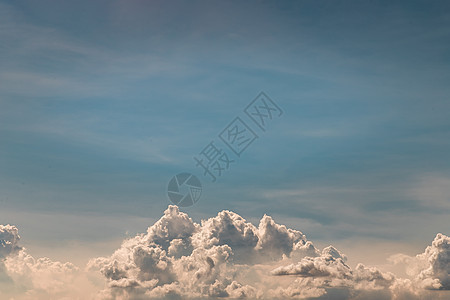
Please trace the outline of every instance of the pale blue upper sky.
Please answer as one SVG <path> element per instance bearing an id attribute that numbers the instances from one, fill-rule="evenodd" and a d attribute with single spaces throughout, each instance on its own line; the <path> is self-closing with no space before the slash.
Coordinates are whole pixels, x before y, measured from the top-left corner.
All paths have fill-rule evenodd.
<path id="1" fill-rule="evenodd" d="M 181 1 L 0 1 L 0 222 L 16 224 L 31 238 L 48 240 L 109 238 L 142 229 L 125 220 L 140 218 L 152 220 L 160 216 L 168 204 L 165 187 L 171 176 L 184 170 L 202 175 L 192 159 L 261 91 L 266 91 L 286 112 L 245 152 L 236 164 L 215 184 L 200 176 L 205 188 L 201 201 L 186 210 L 196 218 L 211 216 L 224 208 L 258 220 L 265 212 L 274 216 L 277 221 L 298 228 L 316 240 L 371 238 L 427 242 L 438 232 L 449 234 L 450 188 L 450 3 L 446 1 L 285 1 L 280 3 L 273 1 Z M 71 216 L 73 224 L 65 226 L 63 220 L 32 217 L 40 215 Z M 73 228 L 78 216 L 89 219 L 88 226 Z M 106 226 L 105 217 L 116 225 Z"/>

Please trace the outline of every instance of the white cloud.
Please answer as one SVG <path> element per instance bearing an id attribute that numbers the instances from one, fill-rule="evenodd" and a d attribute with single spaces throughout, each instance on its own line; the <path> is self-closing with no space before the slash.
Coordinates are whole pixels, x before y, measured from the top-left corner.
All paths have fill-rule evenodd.
<path id="1" fill-rule="evenodd" d="M 394 255 L 389 258 L 393 263 L 402 264 L 406 267 L 407 274 L 410 275 L 415 286 L 430 290 L 450 290 L 450 237 L 439 233 L 436 236 L 431 245 L 426 248 L 424 252 L 413 257 L 401 254 Z"/>
<path id="2" fill-rule="evenodd" d="M 18 245 L 20 238 L 17 227 L 9 225 L 0 225 L 0 258 L 6 257 L 7 256 L 21 249 Z"/>
<path id="3" fill-rule="evenodd" d="M 329 276 L 337 278 L 350 278 L 352 274 L 349 266 L 345 264 L 345 258 L 338 250 L 331 246 L 329 246 L 322 251 L 322 255 L 315 257 L 305 257 L 298 263 L 285 266 L 279 267 L 272 271 L 272 275 L 298 275 L 304 277 L 322 277 Z"/>
<path id="4" fill-rule="evenodd" d="M 86 291 L 91 289 L 91 286 L 86 278 L 82 277 L 77 267 L 71 263 L 64 263 L 52 261 L 48 258 L 40 258 L 36 259 L 27 253 L 26 249 L 18 245 L 20 238 L 17 227 L 9 225 L 0 225 L 0 296 L 17 299 L 44 299 L 55 298 L 62 299 L 67 296 L 78 297 Z M 79 289 L 80 284 L 84 287 L 84 291 Z"/>
<path id="5" fill-rule="evenodd" d="M 79 269 L 70 263 L 54 262 L 47 258 L 43 258 L 35 259 L 24 250 L 20 250 L 19 253 L 9 256 L 4 263 L 7 274 L 19 287 L 25 289 L 28 296 L 36 295 L 59 295 L 65 293 L 69 289 L 76 290 L 72 283 Z"/>
<path id="6" fill-rule="evenodd" d="M 159 297 L 163 296 L 196 297 L 223 297 L 238 298 L 247 297 L 252 298 L 261 296 L 257 288 L 248 284 L 244 280 L 240 280 L 241 274 L 260 264 L 269 264 L 286 259 L 293 253 L 297 257 L 308 254 L 316 254 L 318 249 L 300 232 L 275 223 L 271 217 L 264 216 L 257 227 L 231 211 L 222 211 L 217 216 L 204 221 L 200 224 L 195 223 L 175 206 L 169 206 L 162 218 L 149 228 L 146 234 L 139 235 L 124 242 L 121 247 L 110 257 L 98 258 L 90 261 L 88 269 L 101 271 L 108 283 L 107 289 L 102 292 L 101 297 L 113 299 L 119 297 Z M 272 276 L 266 272 L 265 277 Z"/>
<path id="7" fill-rule="evenodd" d="M 90 270 L 100 270 L 106 278 L 107 286 L 99 295 L 106 299 L 131 298 L 143 299 L 152 298 L 208 298 L 212 297 L 278 299 L 290 298 L 311 299 L 402 299 L 407 296 L 411 299 L 418 299 L 427 293 L 426 286 L 416 289 L 409 279 L 396 278 L 394 274 L 359 264 L 353 269 L 346 264 L 347 257 L 333 246 L 326 247 L 320 252 L 301 232 L 276 223 L 270 216 L 264 216 L 257 227 L 232 211 L 222 211 L 215 217 L 205 220 L 197 224 L 174 206 L 169 206 L 162 218 L 149 228 L 146 234 L 139 235 L 125 242 L 112 256 L 94 259 L 89 264 Z M 425 267 L 419 270 L 424 281 L 437 280 L 445 283 L 449 275 L 442 272 L 442 265 L 446 263 L 444 255 L 436 249 L 443 249 L 444 236 L 438 235 L 437 239 L 426 253 L 426 257 L 436 257 L 431 264 L 434 268 Z"/>
<path id="8" fill-rule="evenodd" d="M 439 233 L 433 241 L 431 246 L 428 246 L 423 254 L 419 255 L 419 259 L 427 260 L 427 268 L 421 271 L 418 276 L 418 279 L 423 281 L 424 287 L 431 289 L 439 289 L 450 290 L 450 237 L 444 235 Z"/>
<path id="9" fill-rule="evenodd" d="M 270 216 L 264 216 L 257 227 L 232 211 L 222 211 L 217 215 L 198 224 L 175 206 L 169 206 L 162 217 L 144 233 L 123 241 L 122 245 L 110 256 L 91 259 L 84 271 L 70 263 L 55 262 L 47 258 L 34 259 L 20 244 L 17 227 L 0 225 L 0 251 L 2 258 L 0 269 L 0 295 L 22 299 L 33 299 L 94 297 L 100 299 L 199 299 L 203 298 L 294 299 L 443 299 L 449 294 L 444 290 L 450 290 L 449 268 L 450 238 L 442 234 L 438 234 L 432 244 L 421 254 L 414 257 L 399 254 L 390 258 L 392 264 L 408 264 L 410 278 L 398 278 L 394 274 L 360 264 L 353 268 L 346 264 L 347 257 L 332 245 L 320 251 L 306 237 L 302 232 L 277 224 Z"/>

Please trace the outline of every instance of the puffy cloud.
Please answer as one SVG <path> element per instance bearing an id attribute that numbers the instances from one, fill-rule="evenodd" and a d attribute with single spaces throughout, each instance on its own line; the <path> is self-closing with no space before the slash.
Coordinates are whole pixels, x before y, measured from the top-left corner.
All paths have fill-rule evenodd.
<path id="1" fill-rule="evenodd" d="M 345 263 L 346 257 L 332 246 L 326 247 L 318 257 L 304 257 L 299 262 L 276 268 L 270 273 L 277 276 L 299 276 L 287 287 L 268 292 L 274 297 L 280 297 L 331 299 L 449 299 L 450 293 L 441 293 L 427 290 L 448 290 L 450 266 L 450 238 L 442 234 L 438 234 L 430 246 L 426 248 L 425 252 L 414 257 L 403 255 L 396 255 L 390 259 L 394 262 L 407 264 L 410 278 L 397 278 L 393 273 L 383 272 L 373 267 L 367 267 L 360 263 L 353 270 Z"/>
<path id="2" fill-rule="evenodd" d="M 169 206 L 162 217 L 144 232 L 124 241 L 110 256 L 91 259 L 84 271 L 70 263 L 54 262 L 47 258 L 34 259 L 19 243 L 20 238 L 16 226 L 0 225 L 0 298 L 31 299 L 66 299 L 93 297 L 100 299 L 199 299 L 222 298 L 274 299 L 389 299 L 395 300 L 414 299 L 446 299 L 445 290 L 449 290 L 449 237 L 439 233 L 430 246 L 422 254 L 412 257 L 401 254 L 391 257 L 391 262 L 407 264 L 410 278 L 397 278 L 391 273 L 359 264 L 353 269 L 347 263 L 347 256 L 331 245 L 319 251 L 301 232 L 276 223 L 271 217 L 265 215 L 256 227 L 234 212 L 224 211 L 198 224 L 175 206 Z"/>
<path id="3" fill-rule="evenodd" d="M 237 248 L 244 247 L 249 231 L 244 229 L 248 224 L 244 224 L 244 220 L 236 215 L 229 212 L 223 212 L 216 217 L 206 221 L 201 226 L 195 223 L 175 206 L 169 206 L 161 219 L 148 229 L 147 234 L 137 236 L 124 242 L 120 248 L 110 257 L 91 260 L 88 265 L 89 270 L 98 270 L 108 279 L 108 288 L 102 292 L 102 297 L 114 299 L 118 297 L 158 297 L 171 295 L 171 297 L 195 297 L 208 296 L 227 297 L 231 295 L 250 295 L 253 289 L 233 281 L 234 273 L 233 265 L 230 263 L 233 252 L 228 243 Z"/>
<path id="4" fill-rule="evenodd" d="M 290 255 L 294 247 L 298 249 L 306 243 L 306 236 L 302 232 L 295 230 L 286 228 L 286 226 L 277 224 L 270 216 L 264 215 L 259 224 L 258 233 L 259 239 L 256 248 L 260 253 L 274 260 L 279 259 L 283 255 Z"/>
<path id="5" fill-rule="evenodd" d="M 320 251 L 315 247 L 311 241 L 306 241 L 302 240 L 297 243 L 294 246 L 290 256 L 293 260 L 298 260 L 302 258 L 307 256 L 310 257 L 315 257 L 320 255 Z"/>
<path id="6" fill-rule="evenodd" d="M 203 221 L 199 229 L 192 237 L 192 243 L 197 248 L 209 248 L 218 245 L 227 245 L 233 249 L 237 259 L 245 257 L 250 258 L 255 255 L 255 248 L 259 240 L 257 228 L 252 224 L 248 222 L 236 213 L 224 210 L 215 217 Z"/>
<path id="7" fill-rule="evenodd" d="M 80 277 L 79 269 L 71 263 L 64 263 L 52 261 L 48 258 L 35 258 L 27 253 L 26 249 L 19 245 L 20 238 L 17 227 L 9 225 L 0 225 L 0 298 L 29 299 L 46 299 L 55 298 L 62 299 L 70 295 L 73 297 L 78 297 L 82 294 L 78 285 L 83 285 L 85 290 L 91 287 L 88 281 L 84 278 Z"/>
<path id="8" fill-rule="evenodd" d="M 274 275 L 298 275 L 304 277 L 320 277 L 329 276 L 335 278 L 350 278 L 352 274 L 349 266 L 345 264 L 345 260 L 343 255 L 338 250 L 331 246 L 329 246 L 322 251 L 322 255 L 317 257 L 305 257 L 300 262 L 286 266 L 279 267 L 271 272 Z"/>
<path id="9" fill-rule="evenodd" d="M 418 279 L 422 281 L 424 287 L 430 289 L 439 289 L 450 290 L 450 237 L 444 235 L 439 232 L 430 246 L 428 246 L 423 254 L 419 255 L 419 259 L 425 260 L 428 264 L 427 268 L 421 271 L 418 276 Z"/>
<path id="10" fill-rule="evenodd" d="M 271 274 L 277 276 L 284 276 L 288 275 L 297 277 L 287 288 L 279 288 L 274 291 L 269 291 L 271 296 L 284 298 L 288 297 L 304 299 L 315 298 L 338 299 L 371 299 L 372 294 L 376 295 L 376 299 L 391 299 L 391 294 L 390 287 L 395 281 L 395 276 L 390 273 L 384 273 L 375 268 L 368 268 L 359 263 L 353 271 L 345 262 L 347 257 L 332 246 L 324 248 L 320 256 L 314 257 L 306 257 L 296 263 L 279 267 L 273 270 Z"/>
<path id="11" fill-rule="evenodd" d="M 3 258 L 7 256 L 12 253 L 19 251 L 21 249 L 18 245 L 20 238 L 17 227 L 9 225 L 0 225 L 0 258 Z"/>
<path id="12" fill-rule="evenodd" d="M 98 270 L 106 277 L 107 285 L 99 297 L 108 299 L 133 298 L 139 299 L 164 298 L 174 299 L 219 297 L 224 298 L 247 298 L 282 299 L 287 298 L 314 299 L 401 299 L 407 295 L 418 298 L 423 295 L 412 289 L 410 280 L 396 278 L 393 274 L 359 264 L 353 269 L 346 264 L 347 257 L 333 246 L 326 247 L 320 252 L 303 233 L 278 224 L 270 217 L 265 215 L 256 227 L 234 212 L 222 211 L 216 216 L 197 224 L 175 206 L 169 206 L 160 219 L 143 234 L 125 241 L 119 249 L 109 257 L 98 258 L 90 261 L 89 266 L 90 270 Z M 445 283 L 442 267 L 445 263 L 445 238 L 441 235 L 426 252 L 430 262 L 421 269 L 418 276 Z"/>
<path id="13" fill-rule="evenodd" d="M 64 294 L 71 285 L 74 278 L 79 269 L 70 263 L 54 262 L 47 258 L 42 258 L 36 259 L 22 250 L 18 253 L 7 257 L 4 263 L 7 274 L 20 288 L 25 289 L 28 296 L 35 295 L 33 296 L 55 295 Z"/>
<path id="14" fill-rule="evenodd" d="M 240 276 L 253 266 L 260 263 L 270 263 L 282 260 L 290 256 L 303 257 L 308 254 L 315 255 L 319 252 L 309 240 L 299 231 L 290 229 L 278 224 L 269 216 L 263 216 L 258 227 L 250 223 L 234 212 L 222 211 L 216 216 L 197 224 L 175 206 L 169 206 L 160 219 L 143 234 L 125 241 L 119 249 L 109 257 L 99 258 L 89 261 L 88 270 L 98 270 L 107 278 L 108 285 L 101 295 L 106 298 L 129 297 L 160 297 L 164 296 L 179 297 L 224 297 L 237 298 L 248 297 L 253 298 L 259 295 L 256 288 L 248 284 Z M 262 276 L 271 277 L 268 273 Z"/>
<path id="15" fill-rule="evenodd" d="M 302 232 L 295 230 L 286 228 L 286 226 L 277 224 L 270 216 L 265 215 L 261 220 L 258 227 L 248 222 L 236 213 L 226 210 L 219 213 L 216 217 L 203 221 L 198 231 L 192 237 L 194 247 L 203 247 L 207 248 L 213 245 L 229 245 L 233 250 L 234 256 L 234 260 L 238 262 L 253 263 L 272 261 L 278 260 L 284 256 L 289 256 L 294 255 L 299 256 L 314 255 L 317 250 L 311 242 L 306 240 L 305 236 Z"/>
<path id="16" fill-rule="evenodd" d="M 149 227 L 147 235 L 144 237 L 146 242 L 152 242 L 158 244 L 163 249 L 167 251 L 171 246 L 173 251 L 178 254 L 181 249 L 184 248 L 188 249 L 191 247 L 190 243 L 190 239 L 193 233 L 197 231 L 199 226 L 193 222 L 191 218 L 186 214 L 179 211 L 178 207 L 170 205 L 164 214 L 153 226 Z"/>
<path id="17" fill-rule="evenodd" d="M 433 290 L 450 290 L 450 237 L 440 233 L 436 235 L 436 236 L 431 245 L 426 248 L 424 252 L 413 257 L 401 254 L 398 254 L 390 257 L 390 261 L 397 264 L 402 264 L 406 266 L 407 274 L 411 276 L 414 285 L 424 289 Z"/>

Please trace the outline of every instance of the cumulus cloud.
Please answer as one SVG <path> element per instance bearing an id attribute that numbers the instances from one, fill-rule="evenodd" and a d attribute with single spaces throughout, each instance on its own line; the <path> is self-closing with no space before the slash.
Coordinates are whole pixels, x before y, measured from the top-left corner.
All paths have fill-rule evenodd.
<path id="1" fill-rule="evenodd" d="M 80 290 L 77 285 L 82 284 L 86 289 L 89 285 L 87 281 L 79 278 L 79 269 L 71 263 L 64 263 L 52 261 L 48 258 L 35 258 L 26 252 L 28 251 L 19 245 L 20 238 L 17 227 L 9 225 L 0 225 L 0 298 L 23 299 L 43 299 L 56 298 L 61 299 L 70 295 L 74 297 L 80 296 Z"/>
<path id="2" fill-rule="evenodd" d="M 195 248 L 208 248 L 214 245 L 229 245 L 233 250 L 233 259 L 239 262 L 244 261 L 248 263 L 264 262 L 278 260 L 284 255 L 290 256 L 294 250 L 301 254 L 308 254 L 315 253 L 316 250 L 312 243 L 307 241 L 305 236 L 302 232 L 287 228 L 283 225 L 276 224 L 270 216 L 265 215 L 261 220 L 258 227 L 256 227 L 234 212 L 224 210 L 215 217 L 209 219 L 202 222 L 198 229 L 192 236 L 192 243 Z"/>
<path id="3" fill-rule="evenodd" d="M 436 235 L 436 236 L 431 245 L 426 248 L 424 252 L 413 257 L 401 254 L 395 255 L 390 258 L 391 261 L 397 264 L 403 264 L 406 268 L 407 274 L 411 276 L 414 286 L 430 290 L 450 290 L 450 237 L 440 233 Z"/>
<path id="4" fill-rule="evenodd" d="M 18 245 L 20 238 L 17 227 L 9 225 L 0 225 L 0 258 L 4 258 L 12 253 L 19 251 L 21 249 Z"/>
<path id="5" fill-rule="evenodd" d="M 418 256 L 418 258 L 427 262 L 427 267 L 418 274 L 418 279 L 422 281 L 424 287 L 430 289 L 437 289 L 450 290 L 450 237 L 446 236 L 442 234 L 438 234 L 432 243 L 432 245 L 427 247 L 424 253 Z"/>
<path id="6" fill-rule="evenodd" d="M 337 278 L 350 278 L 351 274 L 351 268 L 345 264 L 345 257 L 338 250 L 331 246 L 329 246 L 322 251 L 322 255 L 317 257 L 305 257 L 298 263 L 280 267 L 277 268 L 271 272 L 274 275 L 298 275 L 304 277 L 316 277 L 331 276 Z"/>
<path id="7" fill-rule="evenodd" d="M 409 278 L 398 278 L 393 273 L 385 272 L 373 267 L 367 267 L 360 263 L 352 270 L 346 263 L 346 257 L 331 245 L 323 250 L 321 255 L 316 257 L 305 257 L 298 262 L 278 267 L 270 272 L 275 276 L 295 276 L 296 278 L 288 287 L 267 291 L 274 298 L 291 298 L 344 299 L 409 299 L 450 299 L 450 293 L 444 291 L 449 290 L 450 275 L 450 238 L 445 235 L 438 233 L 431 245 L 426 248 L 424 252 L 413 257 L 401 254 L 396 255 L 390 258 L 391 262 L 405 264 Z"/>
<path id="8" fill-rule="evenodd" d="M 119 249 L 109 257 L 104 257 L 91 260 L 88 265 L 89 270 L 97 270 L 103 274 L 106 280 L 106 287 L 100 294 L 100 298 L 111 299 L 194 298 L 192 299 L 217 297 L 221 298 L 282 299 L 288 298 L 311 299 L 420 299 L 428 285 L 424 284 L 420 289 L 413 288 L 414 282 L 409 279 L 396 278 L 394 274 L 360 264 L 353 269 L 346 263 L 347 257 L 333 246 L 326 247 L 321 251 L 301 232 L 276 223 L 270 216 L 264 216 L 257 227 L 232 211 L 222 211 L 216 216 L 197 224 L 175 206 L 169 206 L 160 220 L 148 229 L 146 234 L 142 234 L 125 241 Z M 417 274 L 417 280 L 441 284 L 433 287 L 440 288 L 445 287 L 448 282 L 448 273 L 444 272 L 448 266 L 448 256 L 444 255 L 447 236 L 438 235 L 432 245 L 421 255 L 426 257 L 429 265 L 424 265 Z"/>
<path id="9" fill-rule="evenodd" d="M 34 259 L 19 243 L 20 238 L 16 226 L 0 226 L 0 296 L 15 295 L 15 299 L 79 298 L 88 296 L 97 299 L 200 299 L 223 298 L 275 299 L 444 299 L 448 296 L 444 291 L 450 289 L 449 268 L 450 238 L 440 233 L 423 253 L 413 257 L 399 254 L 390 258 L 392 263 L 408 265 L 409 278 L 400 278 L 391 273 L 360 264 L 352 269 L 347 263 L 347 257 L 332 245 L 320 250 L 301 232 L 276 223 L 270 216 L 263 216 L 257 227 L 232 211 L 221 211 L 216 216 L 197 223 L 175 206 L 169 206 L 162 217 L 143 233 L 128 239 L 110 256 L 91 259 L 84 270 L 70 263 L 55 262 L 47 258 Z M 93 286 L 95 273 L 102 277 L 94 289 L 80 293 L 80 286 Z M 9 285 L 10 291 L 3 288 Z"/>
<path id="10" fill-rule="evenodd" d="M 274 297 L 281 297 L 308 298 L 313 298 L 332 297 L 329 299 L 356 299 L 363 296 L 366 300 L 372 294 L 376 294 L 378 299 L 389 298 L 390 293 L 389 288 L 395 281 L 395 276 L 390 273 L 384 273 L 375 268 L 368 268 L 362 264 L 358 264 L 353 271 L 346 263 L 346 256 L 332 246 L 324 248 L 320 256 L 314 257 L 306 257 L 296 263 L 276 268 L 271 273 L 272 275 L 279 276 L 293 275 L 297 277 L 287 288 L 279 288 L 274 291 L 268 291 Z"/>
<path id="11" fill-rule="evenodd" d="M 253 298 L 261 296 L 257 288 L 240 279 L 244 273 L 248 273 L 251 266 L 273 263 L 291 256 L 302 257 L 309 255 L 317 255 L 318 251 L 302 232 L 277 224 L 270 216 L 264 216 L 257 227 L 247 221 L 236 213 L 229 211 L 222 211 L 216 216 L 197 224 L 175 206 L 169 206 L 160 219 L 143 234 L 125 241 L 122 245 L 112 256 L 94 259 L 89 262 L 88 269 L 100 271 L 108 281 L 107 287 L 101 294 L 103 298 L 132 297 L 159 297 L 166 296 L 186 298 L 212 297 Z M 259 276 L 256 271 L 250 277 Z"/>

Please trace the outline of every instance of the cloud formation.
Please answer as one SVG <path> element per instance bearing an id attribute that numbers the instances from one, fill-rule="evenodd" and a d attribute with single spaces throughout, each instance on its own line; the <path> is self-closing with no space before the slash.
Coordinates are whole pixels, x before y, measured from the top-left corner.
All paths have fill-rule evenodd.
<path id="1" fill-rule="evenodd" d="M 394 274 L 359 264 L 353 269 L 346 264 L 347 257 L 332 245 L 320 251 L 306 237 L 302 232 L 277 224 L 270 216 L 264 216 L 257 227 L 247 221 L 236 213 L 229 211 L 222 211 L 216 216 L 197 224 L 175 206 L 169 206 L 163 217 L 150 227 L 147 232 L 125 241 L 119 249 L 109 257 L 103 257 L 91 260 L 87 268 L 92 271 L 98 270 L 104 275 L 107 285 L 100 295 L 103 299 L 200 298 L 220 297 L 225 298 L 274 299 L 295 298 L 304 299 L 419 299 L 424 296 L 428 289 L 448 289 L 449 275 L 449 237 L 439 234 L 423 254 L 418 255 L 416 259 L 429 262 L 410 279 L 397 278 Z M 421 282 L 421 286 L 417 288 L 416 282 Z M 439 298 L 441 294 L 434 294 Z"/>
<path id="2" fill-rule="evenodd" d="M 110 256 L 91 259 L 84 270 L 70 263 L 55 262 L 47 258 L 34 259 L 19 243 L 20 238 L 16 226 L 0 225 L 0 253 L 1 257 L 0 280 L 0 296 L 13 296 L 17 299 L 36 299 L 89 297 L 95 299 L 197 299 L 220 298 L 279 299 L 446 299 L 450 286 L 450 237 L 439 233 L 429 247 L 422 253 L 414 257 L 399 254 L 390 258 L 391 264 L 405 264 L 409 278 L 400 278 L 391 273 L 361 264 L 352 269 L 347 263 L 347 257 L 332 245 L 320 250 L 301 232 L 276 223 L 270 216 L 264 216 L 256 227 L 234 212 L 224 211 L 198 224 L 175 206 L 169 206 L 160 219 L 148 228 L 147 232 L 128 239 Z"/>
<path id="3" fill-rule="evenodd" d="M 18 245 L 20 238 L 17 227 L 9 225 L 0 225 L 0 299 L 6 299 L 47 299 L 54 298 L 60 299 L 66 297 L 79 297 L 82 293 L 78 286 L 82 285 L 87 289 L 90 285 L 88 281 L 83 278 L 78 267 L 73 264 L 68 262 L 64 263 L 52 261 L 48 258 L 40 258 L 36 259 L 28 253 L 26 249 Z"/>
<path id="4" fill-rule="evenodd" d="M 19 240 L 20 238 L 17 227 L 9 225 L 0 225 L 0 258 L 3 258 L 21 249 L 18 245 Z"/>
<path id="5" fill-rule="evenodd" d="M 403 264 L 406 268 L 407 273 L 413 278 L 412 285 L 428 290 L 450 290 L 450 237 L 443 234 L 439 233 L 435 238 L 430 246 L 427 247 L 424 252 L 413 257 L 401 254 L 395 255 L 390 258 L 390 261 L 397 264 Z"/>

